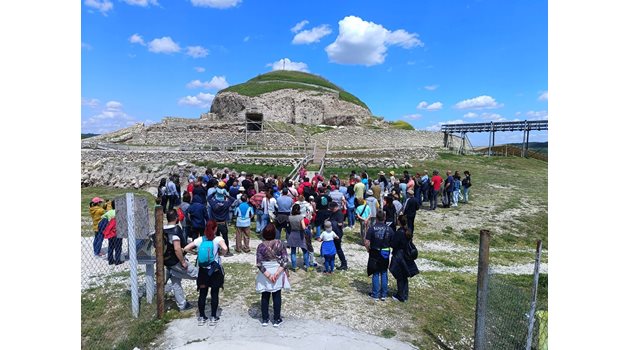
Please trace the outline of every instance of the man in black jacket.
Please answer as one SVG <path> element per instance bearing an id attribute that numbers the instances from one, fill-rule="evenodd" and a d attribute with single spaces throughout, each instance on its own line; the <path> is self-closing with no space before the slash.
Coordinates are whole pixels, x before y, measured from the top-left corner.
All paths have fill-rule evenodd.
<path id="1" fill-rule="evenodd" d="M 417 200 L 413 195 L 413 190 L 410 191 L 407 191 L 408 193 L 407 199 L 403 205 L 402 214 L 406 217 L 407 221 L 407 226 L 412 235 L 414 231 L 414 222 L 417 210 L 421 207 Z"/>
<path id="2" fill-rule="evenodd" d="M 334 240 L 335 247 L 340 260 L 342 264 L 337 268 L 340 270 L 348 270 L 347 261 L 341 245 L 342 244 L 343 232 L 344 215 L 339 209 L 339 205 L 334 201 L 329 204 L 329 209 L 331 213 L 328 219 L 331 222 L 333 230 L 339 238 L 338 240 Z"/>

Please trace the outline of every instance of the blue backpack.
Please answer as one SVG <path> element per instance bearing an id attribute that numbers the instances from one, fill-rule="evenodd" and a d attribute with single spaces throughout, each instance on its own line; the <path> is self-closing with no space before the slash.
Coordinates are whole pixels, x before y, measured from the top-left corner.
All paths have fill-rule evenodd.
<path id="1" fill-rule="evenodd" d="M 202 242 L 198 249 L 198 254 L 197 258 L 198 260 L 198 266 L 206 268 L 210 266 L 215 259 L 214 254 L 214 244 L 212 240 L 208 240 L 204 235 L 202 238 Z"/>

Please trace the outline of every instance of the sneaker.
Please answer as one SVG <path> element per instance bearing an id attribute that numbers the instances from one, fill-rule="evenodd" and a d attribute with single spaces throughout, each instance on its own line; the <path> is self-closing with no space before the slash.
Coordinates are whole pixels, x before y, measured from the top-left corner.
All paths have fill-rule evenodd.
<path id="1" fill-rule="evenodd" d="M 273 327 L 278 328 L 281 323 L 282 325 L 283 321 L 280 317 L 280 319 L 274 321 L 273 323 Z"/>
<path id="2" fill-rule="evenodd" d="M 189 310 L 193 308 L 193 305 L 191 303 L 187 302 L 186 302 L 183 308 L 180 309 L 180 311 L 185 311 Z"/>
<path id="3" fill-rule="evenodd" d="M 374 297 L 372 293 L 370 292 L 369 291 L 368 296 L 373 299 L 373 301 L 377 302 L 378 300 L 379 302 L 379 298 L 378 297 Z"/>
<path id="4" fill-rule="evenodd" d="M 338 267 L 338 270 L 348 270 L 348 269 L 347 265 L 342 265 Z"/>
<path id="5" fill-rule="evenodd" d="M 199 317 L 197 318 L 198 322 L 198 326 L 203 326 L 207 323 L 208 319 L 207 317 Z"/>
<path id="6" fill-rule="evenodd" d="M 262 326 L 265 327 L 267 327 L 269 323 L 269 320 L 263 320 L 262 322 Z"/>
<path id="7" fill-rule="evenodd" d="M 397 295 L 392 295 L 392 299 L 393 299 L 400 302 L 404 302 L 404 300 L 398 298 Z"/>
<path id="8" fill-rule="evenodd" d="M 212 325 L 216 325 L 216 323 L 221 319 L 218 317 L 214 316 L 212 317 L 211 317 L 209 322 L 211 326 Z"/>
<path id="9" fill-rule="evenodd" d="M 383 295 L 380 299 L 381 301 L 385 301 L 386 299 Z"/>
<path id="10" fill-rule="evenodd" d="M 234 255 L 232 252 L 228 251 L 225 255 L 225 257 L 230 257 Z"/>

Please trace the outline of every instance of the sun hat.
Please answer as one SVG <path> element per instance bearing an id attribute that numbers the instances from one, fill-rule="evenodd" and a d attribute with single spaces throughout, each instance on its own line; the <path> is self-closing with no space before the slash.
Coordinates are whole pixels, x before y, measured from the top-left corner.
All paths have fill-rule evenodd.
<path id="1" fill-rule="evenodd" d="M 97 203 L 105 201 L 99 197 L 95 197 L 93 198 L 92 198 L 91 202 L 93 203 Z"/>
<path id="2" fill-rule="evenodd" d="M 219 188 L 220 187 L 221 188 L 225 187 L 225 182 L 221 181 L 218 183 Z"/>
<path id="3" fill-rule="evenodd" d="M 394 177 L 395 173 L 394 171 L 390 171 L 389 173 L 392 177 L 393 175 Z"/>
<path id="4" fill-rule="evenodd" d="M 378 175 L 381 176 L 381 175 L 385 175 L 386 174 L 382 171 L 379 171 Z"/>
<path id="5" fill-rule="evenodd" d="M 239 186 L 239 191 L 245 191 L 245 189 L 242 185 L 240 188 Z"/>
<path id="6" fill-rule="evenodd" d="M 373 195 L 373 191 L 371 189 L 367 191 L 367 195 Z"/>

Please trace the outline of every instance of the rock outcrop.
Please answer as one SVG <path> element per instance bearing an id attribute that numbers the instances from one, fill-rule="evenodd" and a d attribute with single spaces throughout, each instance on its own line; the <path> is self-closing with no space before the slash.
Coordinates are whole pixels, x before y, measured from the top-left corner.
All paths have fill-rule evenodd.
<path id="1" fill-rule="evenodd" d="M 371 112 L 366 108 L 340 99 L 338 92 L 323 90 L 319 91 L 307 90 L 283 89 L 253 97 L 245 96 L 231 91 L 219 93 L 214 99 L 209 115 L 219 120 L 236 120 L 245 121 L 245 114 L 248 109 L 256 108 L 258 112 L 262 113 L 264 120 L 292 123 L 317 125 L 321 124 L 332 125 L 358 125 L 372 116 Z"/>

